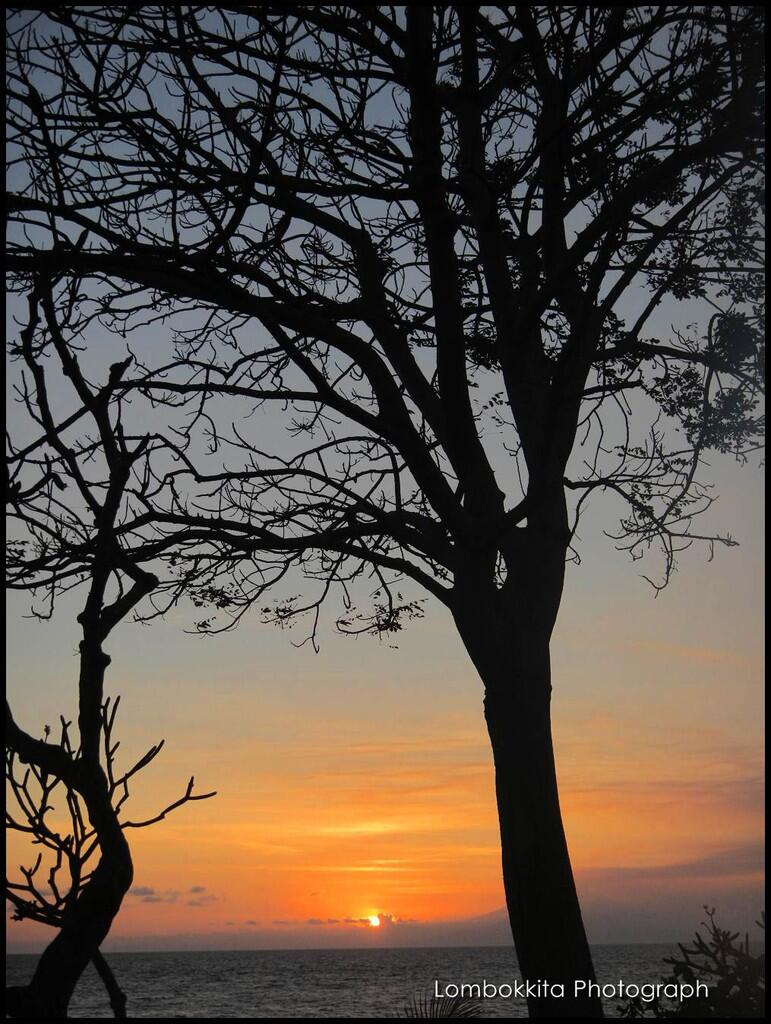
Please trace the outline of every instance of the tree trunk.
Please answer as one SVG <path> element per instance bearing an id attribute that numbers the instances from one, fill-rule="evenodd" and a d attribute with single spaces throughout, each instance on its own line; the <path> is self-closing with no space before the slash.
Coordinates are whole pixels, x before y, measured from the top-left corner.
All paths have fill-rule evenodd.
<path id="1" fill-rule="evenodd" d="M 535 988 L 527 1003 L 531 1018 L 602 1017 L 600 1001 L 586 996 L 586 985 L 596 979 L 578 901 L 561 817 L 550 725 L 549 650 L 533 652 L 529 665 L 519 667 L 524 676 L 510 690 L 488 684 L 485 699 L 485 715 L 494 758 L 496 795 L 501 835 L 503 877 L 508 911 L 522 978 Z M 577 993 L 576 982 L 586 983 Z"/>
<path id="2" fill-rule="evenodd" d="M 133 866 L 129 846 L 112 802 L 107 776 L 100 762 L 99 741 L 102 734 L 100 713 L 105 671 L 111 659 L 102 651 L 100 638 L 81 641 L 79 724 L 81 733 L 81 750 L 79 756 L 65 760 L 61 777 L 64 784 L 82 797 L 101 852 L 99 862 L 71 905 L 64 912 L 60 930 L 43 952 L 29 985 L 6 988 L 7 1016 L 19 1019 L 65 1019 L 74 990 L 84 970 L 99 952 L 133 880 Z M 31 749 L 19 748 L 20 731 L 14 726 L 14 741 L 22 761 L 34 761 L 34 741 Z M 115 992 L 110 992 L 111 1002 L 115 1012 Z M 125 1018 L 125 1000 L 120 1013 Z M 105 978 L 98 962 L 96 967 Z"/>
<path id="3" fill-rule="evenodd" d="M 118 984 L 111 968 L 100 951 L 93 956 L 92 961 L 106 989 L 115 1019 L 126 1019 L 126 1013 L 127 997 Z"/>
<path id="4" fill-rule="evenodd" d="M 99 956 L 99 948 L 106 937 L 133 879 L 133 868 L 129 848 L 109 800 L 106 781 L 103 777 L 83 787 L 84 796 L 90 817 L 99 834 L 101 858 L 91 877 L 68 914 L 59 932 L 42 954 L 29 985 L 6 988 L 6 1015 L 18 1019 L 66 1019 L 70 1002 L 77 983 L 90 961 Z M 114 1015 L 125 1017 L 125 999 L 121 1012 Z M 111 1004 L 115 1013 L 114 993 L 110 992 Z"/>
<path id="5" fill-rule="evenodd" d="M 494 759 L 496 794 L 501 836 L 503 878 L 509 917 L 522 978 L 531 985 L 528 1007 L 531 1018 L 603 1017 L 600 999 L 587 997 L 586 986 L 596 980 L 575 886 L 562 821 L 556 777 L 550 718 L 551 682 L 549 644 L 563 589 L 565 549 L 559 529 L 550 524 L 551 532 L 523 529 L 509 558 L 507 582 L 501 587 L 492 582 L 491 563 L 478 555 L 465 558 L 458 575 L 453 613 L 462 639 L 485 685 L 485 716 Z M 558 506 L 553 520 L 560 526 L 563 510 Z"/>

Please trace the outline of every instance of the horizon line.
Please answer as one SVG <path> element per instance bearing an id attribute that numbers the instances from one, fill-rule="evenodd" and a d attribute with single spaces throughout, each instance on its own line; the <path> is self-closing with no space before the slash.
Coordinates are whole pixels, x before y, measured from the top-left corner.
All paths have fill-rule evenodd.
<path id="1" fill-rule="evenodd" d="M 421 945 L 397 945 L 319 946 L 307 947 L 301 946 L 221 948 L 154 949 L 134 950 L 128 949 L 114 950 L 110 949 L 102 950 L 105 955 L 115 956 L 130 955 L 145 955 L 207 953 L 238 953 L 253 952 L 257 953 L 280 952 L 321 952 L 325 953 L 406 951 L 458 949 L 509 949 L 516 956 L 514 944 L 498 943 L 457 943 L 455 944 Z M 676 939 L 662 939 L 637 942 L 589 942 L 590 948 L 600 948 L 624 946 L 656 946 L 678 944 Z M 6 956 L 38 955 L 45 950 L 46 944 L 39 948 L 22 950 L 6 949 Z M 756 944 L 763 944 L 759 939 Z"/>

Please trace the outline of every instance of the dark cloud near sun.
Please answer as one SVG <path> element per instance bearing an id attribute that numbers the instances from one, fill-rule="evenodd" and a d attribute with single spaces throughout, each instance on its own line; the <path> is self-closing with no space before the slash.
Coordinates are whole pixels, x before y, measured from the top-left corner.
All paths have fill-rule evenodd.
<path id="1" fill-rule="evenodd" d="M 271 922 L 273 926 L 296 927 L 346 926 L 365 927 L 371 928 L 373 924 L 371 917 L 321 918 L 316 916 L 304 919 L 275 919 Z M 402 923 L 419 923 L 412 919 L 408 921 L 401 919 L 397 920 L 392 914 L 378 914 L 380 927 L 396 925 Z"/>

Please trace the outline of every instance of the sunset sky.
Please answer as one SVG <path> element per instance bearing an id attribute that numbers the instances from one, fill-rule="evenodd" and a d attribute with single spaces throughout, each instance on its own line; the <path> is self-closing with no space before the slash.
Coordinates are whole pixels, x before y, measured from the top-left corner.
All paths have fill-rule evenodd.
<path id="1" fill-rule="evenodd" d="M 136 877 L 107 948 L 224 948 L 379 944 L 398 945 L 507 941 L 489 748 L 482 718 L 481 690 L 446 612 L 428 604 L 425 617 L 398 636 L 398 650 L 374 639 L 336 637 L 331 620 L 321 631 L 321 654 L 291 644 L 304 636 L 246 620 L 236 633 L 204 639 L 183 632 L 191 618 L 180 612 L 153 626 L 124 625 L 110 639 L 109 690 L 122 695 L 121 737 L 126 763 L 163 736 L 168 745 L 137 785 L 126 816 L 136 820 L 178 797 L 192 772 L 200 789 L 217 789 L 216 799 L 190 805 L 150 829 L 131 832 Z M 583 565 L 571 567 L 553 646 L 555 734 L 566 824 L 591 942 L 685 940 L 700 922 L 703 903 L 717 905 L 719 921 L 750 928 L 761 907 L 762 470 L 715 459 L 712 473 L 722 497 L 710 514 L 712 525 L 739 538 L 741 547 L 717 551 L 711 565 L 704 550 L 687 552 L 669 588 L 657 597 L 601 531 L 613 525 L 613 504 L 596 505 L 602 515 L 581 529 Z M 12 600 L 9 611 L 9 690 L 17 720 L 33 733 L 75 711 L 75 603 L 63 603 L 52 624 L 23 619 L 24 601 Z M 38 947 L 46 934 L 40 926 L 11 923 L 11 949 Z"/>
<path id="2" fill-rule="evenodd" d="M 217 790 L 215 799 L 186 805 L 157 826 L 130 831 L 135 881 L 106 943 L 106 949 L 157 949 L 510 943 L 505 916 L 491 754 L 483 717 L 481 686 L 446 609 L 429 598 L 423 617 L 396 636 L 397 648 L 371 637 L 342 637 L 334 631 L 337 608 L 326 609 L 319 631 L 320 654 L 306 643 L 307 621 L 283 631 L 247 615 L 236 631 L 214 638 L 191 635 L 192 610 L 180 607 L 153 625 L 122 624 L 109 639 L 108 693 L 123 698 L 117 730 L 125 767 L 163 737 L 167 745 L 135 785 L 124 816 L 140 821 L 179 797 L 192 773 L 199 791 Z M 580 565 L 571 565 L 552 646 L 554 732 L 564 818 L 590 943 L 687 940 L 703 918 L 702 905 L 714 905 L 721 925 L 751 929 L 762 908 L 763 469 L 758 455 L 744 468 L 716 454 L 703 474 L 721 497 L 699 523 L 699 533 L 730 532 L 741 546 L 686 551 L 668 588 L 656 595 L 640 575 L 660 573 L 656 554 L 634 564 L 604 533 L 615 528 L 621 509 L 612 497 L 597 496 L 579 530 Z M 79 595 L 61 601 L 50 623 L 29 618 L 27 598 L 13 594 L 8 603 L 8 692 L 17 723 L 34 735 L 76 714 Z M 38 949 L 53 933 L 38 924 L 9 922 L 10 950 Z M 619 303 L 619 315 L 631 321 L 648 302 L 648 292 L 639 291 Z M 673 310 L 665 303 L 650 323 L 651 336 L 669 331 Z M 35 857 L 12 836 L 8 862 L 30 864 Z M 155 346 L 153 331 L 138 331 L 131 344 Z M 266 448 L 282 430 L 276 421 L 265 426 Z M 88 358 L 112 361 L 106 343 Z"/>

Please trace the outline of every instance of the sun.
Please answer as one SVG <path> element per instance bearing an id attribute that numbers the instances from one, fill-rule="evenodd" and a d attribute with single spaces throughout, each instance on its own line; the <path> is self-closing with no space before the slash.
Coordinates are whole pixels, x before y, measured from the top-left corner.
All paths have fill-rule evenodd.
<path id="1" fill-rule="evenodd" d="M 381 926 L 381 923 L 379 915 L 372 915 L 368 917 L 370 927 L 377 928 Z"/>

